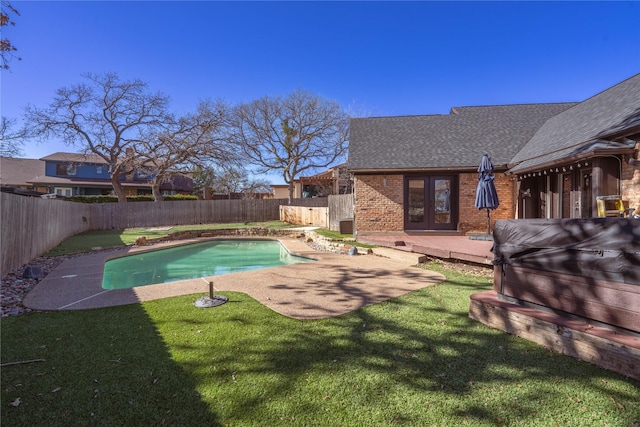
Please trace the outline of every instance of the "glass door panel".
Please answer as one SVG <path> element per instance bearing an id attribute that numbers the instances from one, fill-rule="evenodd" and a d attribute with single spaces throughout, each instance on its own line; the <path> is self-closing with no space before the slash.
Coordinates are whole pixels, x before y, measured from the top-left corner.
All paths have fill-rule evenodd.
<path id="1" fill-rule="evenodd" d="M 424 179 L 410 179 L 408 182 L 408 207 L 407 205 L 408 214 L 407 219 L 408 223 L 417 227 L 425 223 L 425 183 Z"/>
<path id="2" fill-rule="evenodd" d="M 587 218 L 595 216 L 593 212 L 592 213 L 593 208 L 591 175 L 591 169 L 584 169 L 580 171 L 581 188 L 580 197 L 580 218 Z"/>
<path id="3" fill-rule="evenodd" d="M 406 178 L 405 183 L 405 229 L 410 230 L 455 230 L 457 226 L 457 196 L 455 192 L 455 176 L 420 176 Z"/>
<path id="4" fill-rule="evenodd" d="M 433 220 L 435 224 L 451 224 L 451 179 L 445 179 L 437 178 L 433 180 L 435 200 L 434 201 L 434 205 Z"/>

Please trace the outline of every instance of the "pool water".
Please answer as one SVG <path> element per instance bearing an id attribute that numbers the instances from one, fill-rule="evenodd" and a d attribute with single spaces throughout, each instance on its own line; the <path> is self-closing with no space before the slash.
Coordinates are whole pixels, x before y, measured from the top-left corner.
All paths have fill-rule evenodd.
<path id="1" fill-rule="evenodd" d="M 125 289 L 134 287 L 245 271 L 312 261 L 311 259 L 291 255 L 278 241 L 268 240 L 215 240 L 131 255 L 110 260 L 105 263 L 102 286 L 105 289 Z"/>

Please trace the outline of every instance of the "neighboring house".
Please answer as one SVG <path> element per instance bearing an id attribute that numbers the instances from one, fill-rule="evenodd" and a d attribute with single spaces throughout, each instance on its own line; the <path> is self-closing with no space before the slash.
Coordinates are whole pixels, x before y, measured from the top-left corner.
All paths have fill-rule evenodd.
<path id="1" fill-rule="evenodd" d="M 351 194 L 353 189 L 351 176 L 347 171 L 346 163 L 328 169 L 327 171 L 308 177 L 301 177 L 299 181 L 302 186 L 302 197 L 326 197 L 330 195 Z"/>
<path id="2" fill-rule="evenodd" d="M 344 163 L 312 176 L 307 176 L 294 180 L 294 189 L 293 198 L 301 198 L 326 197 L 330 195 L 349 194 L 353 192 L 353 184 L 351 176 L 348 172 L 346 163 Z M 272 184 L 273 198 L 280 199 L 288 199 L 289 193 L 289 188 L 288 184 Z"/>
<path id="3" fill-rule="evenodd" d="M 38 193 L 46 193 L 47 188 L 39 188 L 28 182 L 32 177 L 45 174 L 45 162 L 38 159 L 15 158 L 9 157 L 0 157 L 0 185 L 3 191 L 8 191 L 20 194 L 27 194 L 34 195 Z"/>
<path id="4" fill-rule="evenodd" d="M 536 104 L 466 107 L 454 107 L 448 115 L 440 115 L 352 119 L 348 169 L 354 175 L 355 199 L 355 232 L 360 233 L 399 231 L 432 231 L 461 233 L 486 230 L 486 212 L 478 211 L 474 205 L 478 174 L 476 170 L 484 153 L 490 156 L 495 168 L 495 180 L 500 200 L 500 207 L 491 213 L 491 219 L 580 217 L 595 216 L 597 196 L 619 195 L 631 205 L 640 203 L 640 169 L 629 166 L 629 159 L 637 158 L 640 123 L 640 74 L 581 103 Z"/>
<path id="5" fill-rule="evenodd" d="M 30 178 L 26 181 L 39 189 L 44 189 L 48 193 L 63 196 L 88 195 L 107 195 L 112 194 L 113 190 L 109 177 L 109 167 L 106 161 L 97 155 L 58 152 L 40 159 L 45 164 L 44 173 Z M 143 195 L 151 194 L 151 186 L 150 181 L 153 177 L 153 171 L 138 168 L 121 177 L 121 181 L 128 196 Z M 174 174 L 169 182 L 161 184 L 161 190 L 164 195 L 182 193 L 191 194 L 193 190 L 193 183 L 191 178 L 181 174 Z"/>
<path id="6" fill-rule="evenodd" d="M 273 198 L 278 199 L 288 199 L 289 195 L 289 184 L 273 184 L 270 186 L 273 192 Z M 294 189 L 293 198 L 302 198 L 302 186 L 299 180 L 294 180 Z"/>

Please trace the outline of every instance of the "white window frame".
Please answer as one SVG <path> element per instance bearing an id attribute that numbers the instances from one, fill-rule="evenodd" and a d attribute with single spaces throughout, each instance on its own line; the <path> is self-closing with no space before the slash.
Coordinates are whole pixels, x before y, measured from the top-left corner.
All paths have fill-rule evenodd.
<path id="1" fill-rule="evenodd" d="M 73 194 L 73 189 L 69 187 L 55 187 L 54 190 L 55 194 L 60 196 L 67 197 L 71 197 Z"/>

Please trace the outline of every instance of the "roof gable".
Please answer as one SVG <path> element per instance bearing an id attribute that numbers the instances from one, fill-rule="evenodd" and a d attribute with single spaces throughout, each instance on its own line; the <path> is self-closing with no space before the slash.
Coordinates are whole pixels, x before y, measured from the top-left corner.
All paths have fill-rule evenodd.
<path id="1" fill-rule="evenodd" d="M 534 134 L 547 119 L 575 105 L 575 103 L 559 103 L 557 104 L 536 104 L 454 107 L 448 115 L 405 116 L 352 119 L 351 123 L 348 168 L 353 171 L 380 170 L 445 169 L 467 169 L 476 168 L 483 154 L 489 154 L 496 168 L 504 167 Z"/>
<path id="2" fill-rule="evenodd" d="M 93 164 L 108 164 L 103 158 L 95 154 L 74 153 L 62 152 L 57 152 L 46 156 L 40 159 L 45 161 L 64 162 L 82 163 Z"/>
<path id="3" fill-rule="evenodd" d="M 529 142 L 513 157 L 511 164 L 522 163 L 512 169 L 513 173 L 538 166 L 573 155 L 595 146 L 605 149 L 608 142 L 625 135 L 625 131 L 635 133 L 640 132 L 640 73 L 602 92 L 547 120 L 533 136 Z M 610 149 L 626 148 L 618 144 L 608 144 Z M 605 140 L 598 144 L 593 144 L 597 140 Z"/>

